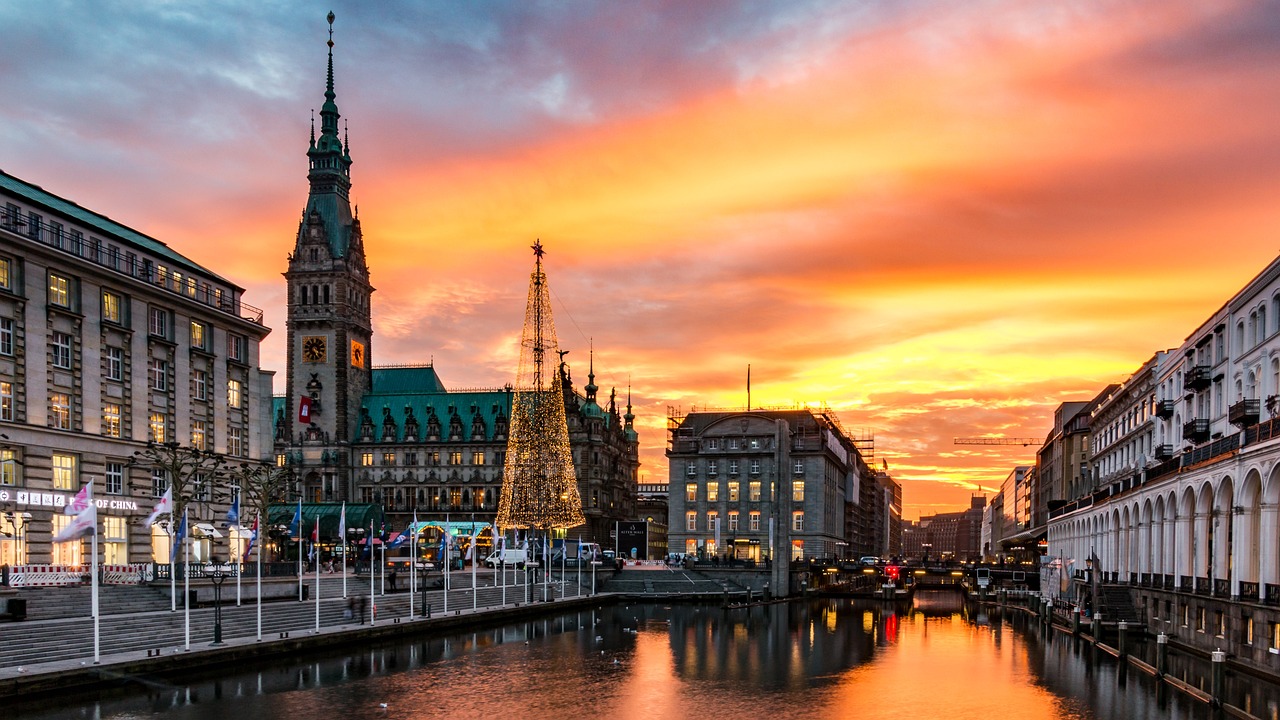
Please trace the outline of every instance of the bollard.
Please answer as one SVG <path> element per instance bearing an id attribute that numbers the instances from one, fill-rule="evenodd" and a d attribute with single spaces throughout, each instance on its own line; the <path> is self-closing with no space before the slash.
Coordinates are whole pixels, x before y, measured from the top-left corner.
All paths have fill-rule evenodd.
<path id="1" fill-rule="evenodd" d="M 1072 613 L 1072 634 L 1078 637 L 1080 633 L 1080 626 L 1081 608 L 1077 606 L 1074 609 Z"/>
<path id="2" fill-rule="evenodd" d="M 1052 599 L 1047 599 L 1045 605 L 1045 624 L 1052 627 L 1053 615 L 1053 603 Z"/>
<path id="3" fill-rule="evenodd" d="M 1101 629 L 1102 613 L 1095 613 L 1092 618 L 1091 627 L 1091 632 L 1093 637 L 1093 641 L 1096 646 L 1101 640 Z"/>
<path id="4" fill-rule="evenodd" d="M 430 603 L 425 603 L 425 618 L 431 618 L 432 609 Z"/>
<path id="5" fill-rule="evenodd" d="M 1168 636 L 1163 632 L 1157 635 L 1156 669 L 1157 677 L 1162 677 L 1166 674 L 1168 661 Z"/>
<path id="6" fill-rule="evenodd" d="M 765 582 L 763 586 L 762 599 L 763 602 L 769 602 L 771 598 L 769 592 L 769 583 Z"/>
<path id="7" fill-rule="evenodd" d="M 1118 622 L 1117 626 L 1118 632 L 1118 647 L 1119 657 L 1124 658 L 1127 654 L 1127 622 L 1122 620 Z"/>
<path id="8" fill-rule="evenodd" d="M 1221 707 L 1225 676 L 1225 663 L 1226 653 L 1218 649 L 1211 653 L 1212 673 L 1211 681 L 1212 692 L 1212 702 L 1215 707 Z"/>

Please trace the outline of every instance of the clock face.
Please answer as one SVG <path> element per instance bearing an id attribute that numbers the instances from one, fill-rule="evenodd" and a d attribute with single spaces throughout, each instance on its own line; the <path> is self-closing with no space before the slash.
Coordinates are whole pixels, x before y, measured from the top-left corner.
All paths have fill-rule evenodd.
<path id="1" fill-rule="evenodd" d="M 362 343 L 353 340 L 351 343 L 351 365 L 360 368 L 365 368 L 365 348 Z"/>
<path id="2" fill-rule="evenodd" d="M 309 336 L 303 338 L 303 358 L 305 362 L 312 363 L 324 363 L 327 358 L 327 347 L 326 338 L 322 336 Z"/>

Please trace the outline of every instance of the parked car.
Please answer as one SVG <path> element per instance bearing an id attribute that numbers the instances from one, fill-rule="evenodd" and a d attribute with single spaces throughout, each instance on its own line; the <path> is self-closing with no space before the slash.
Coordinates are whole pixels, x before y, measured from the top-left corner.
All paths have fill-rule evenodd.
<path id="1" fill-rule="evenodd" d="M 527 550 L 523 548 L 505 548 L 500 551 L 495 551 L 485 558 L 484 563 L 491 568 L 495 568 L 503 564 L 508 566 L 523 567 L 528 560 Z"/>
<path id="2" fill-rule="evenodd" d="M 866 567 L 875 567 L 883 564 L 883 560 L 876 556 L 865 556 L 860 559 L 860 564 Z"/>

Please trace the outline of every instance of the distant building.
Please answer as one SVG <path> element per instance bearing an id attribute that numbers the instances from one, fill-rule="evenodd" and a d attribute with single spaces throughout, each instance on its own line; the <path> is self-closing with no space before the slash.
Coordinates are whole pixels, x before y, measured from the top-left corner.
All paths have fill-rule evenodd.
<path id="1" fill-rule="evenodd" d="M 980 559 L 982 554 L 982 524 L 987 502 L 985 497 L 977 496 L 971 498 L 971 508 L 962 511 L 924 516 L 903 531 L 902 555 L 908 558 L 924 557 L 927 553 L 929 558 L 947 558 L 962 561 L 972 561 Z"/>
<path id="2" fill-rule="evenodd" d="M 801 561 L 886 554 L 901 546 L 901 490 L 887 473 L 872 470 L 854 440 L 845 432 L 832 412 L 805 408 L 798 410 L 705 411 L 670 417 L 671 436 L 667 454 L 669 461 L 669 543 L 672 551 L 759 561 L 767 559 Z"/>

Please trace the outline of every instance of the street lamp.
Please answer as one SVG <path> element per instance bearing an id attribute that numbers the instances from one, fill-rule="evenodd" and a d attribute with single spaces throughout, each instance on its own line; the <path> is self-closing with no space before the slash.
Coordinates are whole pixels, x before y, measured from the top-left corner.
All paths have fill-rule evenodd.
<path id="1" fill-rule="evenodd" d="M 210 646 L 222 646 L 221 607 L 221 592 L 222 584 L 226 579 L 224 574 L 220 568 L 216 568 L 211 571 L 209 576 L 213 584 L 214 590 L 215 615 L 214 634 L 214 639 Z"/>

